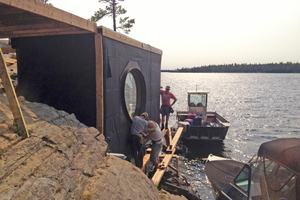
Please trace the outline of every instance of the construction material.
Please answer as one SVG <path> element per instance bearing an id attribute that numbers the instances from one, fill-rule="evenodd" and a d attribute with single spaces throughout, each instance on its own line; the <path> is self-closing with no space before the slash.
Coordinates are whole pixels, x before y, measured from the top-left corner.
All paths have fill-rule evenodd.
<path id="1" fill-rule="evenodd" d="M 174 137 L 170 141 L 167 145 L 167 152 L 168 154 L 163 155 L 159 155 L 160 158 L 163 158 L 162 162 L 160 164 L 161 168 L 158 168 L 152 178 L 152 180 L 156 186 L 158 186 L 164 174 L 167 169 L 172 158 L 176 158 L 176 164 L 177 170 L 175 167 L 171 167 L 171 166 L 169 167 L 177 172 L 177 175 L 179 175 L 179 168 L 178 159 L 177 155 L 174 155 L 176 148 L 177 143 L 182 133 L 183 129 L 183 127 L 179 127 Z M 142 170 L 144 170 L 150 158 L 150 154 L 146 154 L 144 157 L 143 161 L 143 165 Z M 169 137 L 171 134 L 171 129 L 166 129 L 162 132 L 164 132 L 164 136 L 165 136 Z"/>
<path id="2" fill-rule="evenodd" d="M 16 126 L 17 132 L 24 138 L 30 137 L 29 136 L 28 132 L 23 116 L 17 97 L 9 75 L 5 61 L 2 52 L 1 47 L 0 50 L 0 77 L 2 80 L 5 91 L 14 117 L 14 123 Z"/>

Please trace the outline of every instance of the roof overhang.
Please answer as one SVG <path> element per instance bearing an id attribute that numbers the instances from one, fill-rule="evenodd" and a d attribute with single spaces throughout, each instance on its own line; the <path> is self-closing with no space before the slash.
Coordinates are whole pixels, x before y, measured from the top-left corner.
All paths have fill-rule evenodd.
<path id="1" fill-rule="evenodd" d="M 6 38 L 27 37 L 36 36 L 57 35 L 74 34 L 97 33 L 97 24 L 91 21 L 84 19 L 72 14 L 56 8 L 50 5 L 41 2 L 37 0 L 0 0 L 0 38 Z"/>

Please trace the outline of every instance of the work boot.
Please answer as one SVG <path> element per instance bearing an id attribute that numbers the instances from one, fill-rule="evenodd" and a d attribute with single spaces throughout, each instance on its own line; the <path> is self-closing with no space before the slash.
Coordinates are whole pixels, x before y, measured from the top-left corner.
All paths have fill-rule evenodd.
<path id="1" fill-rule="evenodd" d="M 162 122 L 161 127 L 161 132 L 164 128 L 164 124 Z"/>
<path id="2" fill-rule="evenodd" d="M 168 124 L 167 122 L 165 126 L 166 128 L 167 130 L 168 128 Z"/>

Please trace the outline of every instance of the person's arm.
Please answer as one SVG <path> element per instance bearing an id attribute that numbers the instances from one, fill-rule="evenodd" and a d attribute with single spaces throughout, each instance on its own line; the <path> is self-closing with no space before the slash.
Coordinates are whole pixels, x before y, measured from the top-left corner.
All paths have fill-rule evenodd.
<path id="1" fill-rule="evenodd" d="M 172 107 L 176 102 L 177 100 L 176 96 L 175 98 L 170 106 Z"/>

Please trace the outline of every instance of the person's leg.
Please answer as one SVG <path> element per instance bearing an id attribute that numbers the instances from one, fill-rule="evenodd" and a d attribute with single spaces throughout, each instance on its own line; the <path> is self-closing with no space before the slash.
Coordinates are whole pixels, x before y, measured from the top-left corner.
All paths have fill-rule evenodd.
<path id="1" fill-rule="evenodd" d="M 143 165 L 143 158 L 145 154 L 144 152 L 143 143 L 142 145 L 139 141 L 138 150 L 139 148 L 138 154 L 138 158 L 140 166 L 140 169 Z"/>
<path id="2" fill-rule="evenodd" d="M 155 169 L 157 169 L 159 162 L 159 153 L 161 152 L 163 144 L 162 140 L 161 142 L 157 143 L 153 143 L 152 148 L 151 154 L 150 156 L 150 160 L 153 164 L 155 167 Z"/>
<path id="3" fill-rule="evenodd" d="M 136 135 L 131 134 L 130 136 L 131 150 L 133 156 L 135 161 L 135 165 L 140 168 L 143 167 L 140 165 L 142 165 L 140 161 L 139 156 L 138 157 L 140 149 L 138 148 L 140 144 L 140 137 Z"/>
<path id="4" fill-rule="evenodd" d="M 165 120 L 165 116 L 162 116 L 162 119 L 161 122 L 163 126 Z"/>
<path id="5" fill-rule="evenodd" d="M 168 115 L 168 106 L 163 105 L 162 107 L 161 105 L 162 117 L 161 126 L 161 130 L 162 130 L 166 127 L 164 125 L 165 121 L 165 117 L 168 117 L 167 113 Z"/>
<path id="6" fill-rule="evenodd" d="M 166 123 L 165 128 L 168 129 L 168 125 L 169 117 L 167 114 L 166 119 Z"/>

